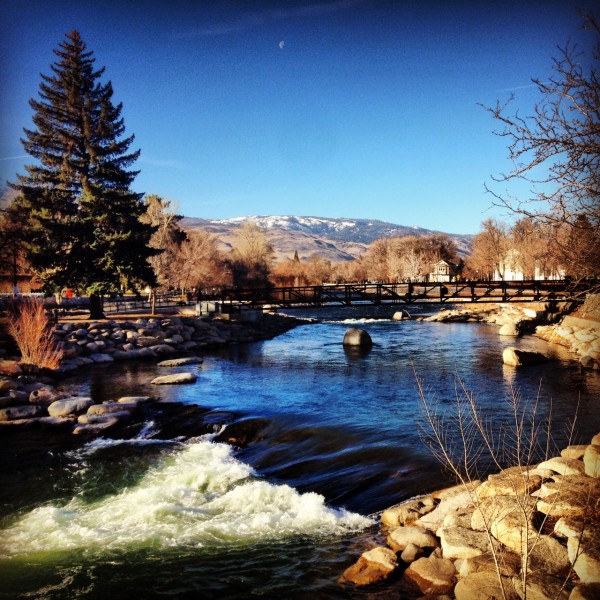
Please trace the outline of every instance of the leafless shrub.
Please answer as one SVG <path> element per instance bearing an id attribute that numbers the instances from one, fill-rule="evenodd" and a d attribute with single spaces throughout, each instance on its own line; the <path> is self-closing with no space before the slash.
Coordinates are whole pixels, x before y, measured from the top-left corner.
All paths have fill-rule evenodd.
<path id="1" fill-rule="evenodd" d="M 429 397 L 422 378 L 414 371 L 422 410 L 421 437 L 438 461 L 464 486 L 475 509 L 481 515 L 503 598 L 511 597 L 512 593 L 505 587 L 511 584 L 501 575 L 503 559 L 502 548 L 494 534 L 494 522 L 488 519 L 481 508 L 482 501 L 473 483 L 479 478 L 482 468 L 486 471 L 493 469 L 503 470 L 510 466 L 518 468 L 507 478 L 523 528 L 521 540 L 521 566 L 520 583 L 522 598 L 526 598 L 528 578 L 530 574 L 530 558 L 539 541 L 547 519 L 546 515 L 533 527 L 535 504 L 531 502 L 532 475 L 531 470 L 534 463 L 547 459 L 558 452 L 552 437 L 552 405 L 545 415 L 541 415 L 540 396 L 539 390 L 535 400 L 524 400 L 518 390 L 512 389 L 507 401 L 509 421 L 493 420 L 485 416 L 473 392 L 469 390 L 457 374 L 455 388 L 455 402 L 449 412 L 435 397 Z M 570 445 L 573 435 L 576 418 L 567 424 Z"/>
<path id="2" fill-rule="evenodd" d="M 9 313 L 9 333 L 14 339 L 21 353 L 22 362 L 42 368 L 55 369 L 59 366 L 63 353 L 58 346 L 53 334 L 51 321 L 44 307 L 43 301 L 35 298 L 22 298 L 13 304 Z"/>

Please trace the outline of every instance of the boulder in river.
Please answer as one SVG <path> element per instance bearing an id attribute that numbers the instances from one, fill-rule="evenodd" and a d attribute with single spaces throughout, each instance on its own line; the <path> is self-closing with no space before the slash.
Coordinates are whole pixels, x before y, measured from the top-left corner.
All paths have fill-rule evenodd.
<path id="1" fill-rule="evenodd" d="M 548 358 L 544 355 L 538 352 L 525 351 L 512 347 L 504 348 L 503 355 L 503 362 L 504 364 L 517 367 L 522 366 L 526 366 L 542 364 L 548 361 Z"/>
<path id="2" fill-rule="evenodd" d="M 345 333 L 343 343 L 346 346 L 372 347 L 373 343 L 371 337 L 365 330 L 358 328 L 349 328 Z"/>
<path id="3" fill-rule="evenodd" d="M 151 384 L 158 385 L 180 384 L 193 383 L 197 380 L 197 376 L 192 373 L 186 372 L 188 373 L 178 373 L 156 377 L 151 382 Z"/>

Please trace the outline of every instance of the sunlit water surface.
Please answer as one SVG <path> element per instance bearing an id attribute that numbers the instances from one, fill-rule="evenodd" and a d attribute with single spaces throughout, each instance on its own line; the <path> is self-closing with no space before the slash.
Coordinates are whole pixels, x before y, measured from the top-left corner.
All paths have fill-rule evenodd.
<path id="1" fill-rule="evenodd" d="M 439 402 L 441 410 L 452 411 L 459 381 L 474 394 L 487 418 L 497 424 L 511 419 L 507 401 L 517 392 L 523 400 L 538 400 L 538 422 L 552 414 L 557 445 L 567 443 L 566 427 L 578 407 L 576 441 L 585 441 L 600 429 L 596 407 L 600 396 L 599 373 L 581 370 L 564 351 L 533 338 L 501 338 L 495 325 L 391 321 L 391 308 L 353 308 L 294 314 L 319 317 L 319 323 L 299 327 L 271 341 L 238 346 L 205 354 L 203 365 L 173 369 L 198 373 L 194 385 L 163 387 L 157 391 L 164 400 L 196 404 L 210 409 L 206 419 L 214 424 L 215 433 L 190 439 L 158 440 L 153 422 L 133 441 L 101 439 L 60 452 L 49 461 L 11 472 L 4 504 L 0 537 L 0 594 L 4 597 L 53 598 L 149 598 L 162 597 L 245 598 L 255 595 L 265 597 L 361 597 L 369 594 L 336 584 L 337 576 L 377 539 L 376 513 L 390 505 L 451 482 L 431 457 L 419 434 L 423 422 L 415 377 L 424 379 L 428 397 Z M 163 371 L 153 363 L 99 365 L 63 382 L 66 389 L 101 401 L 127 395 L 157 394 L 150 380 Z M 518 370 L 501 365 L 502 349 L 509 345 L 544 351 L 553 360 L 545 365 Z M 352 325 L 367 329 L 376 344 L 368 352 L 348 352 L 341 344 L 345 330 Z M 241 426 L 254 433 L 243 448 L 214 442 L 217 433 Z M 393 581 L 370 592 L 373 598 L 407 597 Z"/>

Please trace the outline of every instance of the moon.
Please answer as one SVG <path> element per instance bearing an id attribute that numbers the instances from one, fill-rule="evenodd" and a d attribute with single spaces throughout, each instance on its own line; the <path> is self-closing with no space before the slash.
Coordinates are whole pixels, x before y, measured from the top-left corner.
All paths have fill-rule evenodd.
<path id="1" fill-rule="evenodd" d="M 285 41 L 283 40 L 281 41 L 280 41 L 278 45 L 280 49 L 283 49 L 285 45 Z"/>

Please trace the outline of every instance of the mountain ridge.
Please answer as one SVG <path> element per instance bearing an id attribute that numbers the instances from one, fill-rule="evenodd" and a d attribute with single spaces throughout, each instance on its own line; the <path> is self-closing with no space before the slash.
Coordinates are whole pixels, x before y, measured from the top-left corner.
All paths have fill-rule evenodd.
<path id="1" fill-rule="evenodd" d="M 400 237 L 408 235 L 417 235 L 446 234 L 456 243 L 461 258 L 471 253 L 473 235 L 465 234 L 454 234 L 418 227 L 405 226 L 375 219 L 334 218 L 307 216 L 272 216 L 262 215 L 237 217 L 226 219 L 209 219 L 190 217 L 184 217 L 180 225 L 185 229 L 202 229 L 214 234 L 225 248 L 231 248 L 234 244 L 236 230 L 248 221 L 253 221 L 266 230 L 275 249 L 278 261 L 292 257 L 296 251 L 302 260 L 316 254 L 333 261 L 350 260 L 360 257 L 374 240 L 386 237 Z"/>

